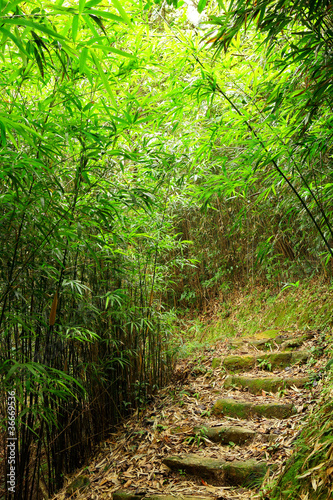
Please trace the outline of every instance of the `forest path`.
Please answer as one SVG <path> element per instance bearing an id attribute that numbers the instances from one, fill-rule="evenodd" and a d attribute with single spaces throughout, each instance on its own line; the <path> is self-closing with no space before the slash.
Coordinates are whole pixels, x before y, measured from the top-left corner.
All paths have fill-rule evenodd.
<path id="1" fill-rule="evenodd" d="M 105 442 L 89 466 L 79 472 L 55 498 L 59 499 L 70 498 L 129 500 L 191 500 L 212 499 L 227 500 L 259 498 L 257 489 L 263 478 L 279 472 L 293 451 L 293 443 L 298 434 L 302 421 L 316 402 L 320 387 L 320 370 L 325 364 L 323 339 L 319 332 L 275 331 L 260 332 L 251 339 L 236 338 L 219 341 L 211 348 L 189 360 L 184 360 L 177 367 L 174 384 L 159 391 L 152 404 L 141 414 L 137 414 L 121 424 L 118 431 Z"/>

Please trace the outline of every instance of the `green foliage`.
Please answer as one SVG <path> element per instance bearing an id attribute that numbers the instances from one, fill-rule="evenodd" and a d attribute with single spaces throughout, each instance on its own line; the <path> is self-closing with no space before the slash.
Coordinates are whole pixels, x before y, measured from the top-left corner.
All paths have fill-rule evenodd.
<path id="1" fill-rule="evenodd" d="M 258 367 L 261 369 L 271 371 L 272 369 L 272 365 L 269 361 L 264 359 L 259 359 L 258 357 L 257 361 L 258 363 Z"/>
<path id="2" fill-rule="evenodd" d="M 252 6 L 239 0 L 226 6 L 200 0 L 197 8 L 203 20 L 208 12 L 215 33 L 193 28 L 184 3 L 176 0 L 147 2 L 89 1 L 48 3 L 40 0 L 0 3 L 1 20 L 0 191 L 1 248 L 0 297 L 0 391 L 16 390 L 18 446 L 21 467 L 18 479 L 18 492 L 39 499 L 38 483 L 43 473 L 50 495 L 62 484 L 63 476 L 85 460 L 95 444 L 118 421 L 145 402 L 169 378 L 176 353 L 182 355 L 205 346 L 209 338 L 234 335 L 241 326 L 251 332 L 259 324 L 254 316 L 264 310 L 262 326 L 281 326 L 287 318 L 292 326 L 312 327 L 331 325 L 331 306 L 315 293 L 297 302 L 307 279 L 322 272 L 326 280 L 331 279 L 332 196 L 330 71 L 331 49 L 330 14 L 325 3 L 292 2 L 292 15 L 283 2 L 264 1 Z M 254 286 L 257 280 L 280 289 L 285 284 L 283 297 L 252 296 L 245 300 L 236 325 L 234 316 L 235 304 L 231 299 L 234 286 Z M 223 303 L 221 315 L 210 330 L 203 322 L 187 320 L 199 310 L 210 313 L 213 299 Z M 176 332 L 189 326 L 185 342 Z M 185 323 L 178 318 L 179 311 L 187 315 Z"/>
<path id="3" fill-rule="evenodd" d="M 310 416 L 303 429 L 296 443 L 296 449 L 294 453 L 287 463 L 283 472 L 273 485 L 268 481 L 263 486 L 262 491 L 263 495 L 267 495 L 274 500 L 284 498 L 292 500 L 306 495 L 310 500 L 328 498 L 332 492 L 332 486 L 329 478 L 332 465 L 332 439 L 331 435 L 332 421 L 332 404 L 331 400 L 332 386 L 331 376 L 326 382 L 325 387 L 322 393 L 320 402 Z"/>

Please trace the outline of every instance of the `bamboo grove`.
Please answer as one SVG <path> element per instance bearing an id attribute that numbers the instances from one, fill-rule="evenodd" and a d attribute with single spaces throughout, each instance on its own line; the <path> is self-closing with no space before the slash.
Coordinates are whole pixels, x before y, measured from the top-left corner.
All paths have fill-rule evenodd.
<path id="1" fill-rule="evenodd" d="M 331 26 L 329 5 L 318 1 L 314 10 L 306 3 L 260 2 L 251 7 L 247 3 L 199 2 L 200 25 L 193 26 L 185 3 L 83 0 L 70 2 L 19 1 L 0 3 L 1 16 L 0 203 L 1 230 L 0 317 L 0 350 L 2 447 L 5 454 L 6 394 L 14 389 L 17 400 L 17 492 L 12 499 L 37 499 L 62 487 L 63 475 L 84 463 L 95 446 L 123 417 L 134 411 L 141 411 L 147 401 L 170 377 L 179 344 L 177 314 L 204 309 L 211 299 L 225 296 L 231 288 L 261 281 L 276 286 L 321 273 L 328 281 L 332 277 L 331 252 L 332 239 L 331 98 Z"/>

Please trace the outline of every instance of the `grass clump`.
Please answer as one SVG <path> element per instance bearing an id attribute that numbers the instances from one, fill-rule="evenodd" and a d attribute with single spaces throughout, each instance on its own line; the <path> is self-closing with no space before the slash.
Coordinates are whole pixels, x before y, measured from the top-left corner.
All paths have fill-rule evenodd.
<path id="1" fill-rule="evenodd" d="M 266 483 L 262 489 L 262 498 L 273 500 L 294 500 L 304 498 L 308 500 L 327 500 L 333 498 L 333 377 L 333 373 L 330 369 L 329 377 L 318 404 L 310 415 L 296 443 L 294 453 L 287 463 L 284 469 L 274 484 Z"/>

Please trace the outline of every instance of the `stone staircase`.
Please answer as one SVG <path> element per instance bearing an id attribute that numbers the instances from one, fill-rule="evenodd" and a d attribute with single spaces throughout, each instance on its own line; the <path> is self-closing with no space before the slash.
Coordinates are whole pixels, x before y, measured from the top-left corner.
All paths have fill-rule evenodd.
<path id="1" fill-rule="evenodd" d="M 292 445 L 307 412 L 315 403 L 320 388 L 314 378 L 309 376 L 310 368 L 318 371 L 323 360 L 316 360 L 313 353 L 320 352 L 318 335 L 314 333 L 273 335 L 269 332 L 256 335 L 251 339 L 238 339 L 221 342 L 222 347 L 206 355 L 200 366 L 182 369 L 183 384 L 177 391 L 183 396 L 167 408 L 167 396 L 162 396 L 161 402 L 140 423 L 142 430 L 133 432 L 133 424 L 139 429 L 139 423 L 132 420 L 132 435 L 142 433 L 151 443 L 151 451 L 148 442 L 144 459 L 144 443 L 125 441 L 123 456 L 121 450 L 113 459 L 108 458 L 112 473 L 100 474 L 90 481 L 90 489 L 94 484 L 106 485 L 109 477 L 115 477 L 118 464 L 124 463 L 124 480 L 121 472 L 117 475 L 118 487 L 99 489 L 95 495 L 87 496 L 86 489 L 81 498 L 109 498 L 115 500 L 225 500 L 259 498 L 256 494 L 263 480 L 278 472 L 292 452 Z M 127 454 L 128 448 L 135 448 L 134 453 Z M 163 420 L 168 412 L 170 420 Z M 119 443 L 116 438 L 115 445 L 119 450 Z M 135 479 L 125 480 L 137 476 L 137 484 Z"/>
<path id="2" fill-rule="evenodd" d="M 204 425 L 193 429 L 193 435 L 205 437 L 209 441 L 226 445 L 237 445 L 245 447 L 257 440 L 261 442 L 262 436 L 247 426 L 247 421 L 254 419 L 264 420 L 279 419 L 289 419 L 297 414 L 297 409 L 292 402 L 282 402 L 280 397 L 272 397 L 276 393 L 305 387 L 310 381 L 309 376 L 286 376 L 293 367 L 306 363 L 310 355 L 309 350 L 299 349 L 305 341 L 313 337 L 313 333 L 296 337 L 281 336 L 277 338 L 246 339 L 230 342 L 230 347 L 235 349 L 251 347 L 258 351 L 253 354 L 234 354 L 220 358 L 213 358 L 212 367 L 222 369 L 222 374 L 226 374 L 223 383 L 222 398 L 215 401 L 210 413 L 221 420 L 221 425 L 210 427 Z M 264 477 L 276 468 L 273 463 L 255 459 L 226 461 L 223 457 L 215 458 L 192 453 L 184 453 L 165 456 L 162 461 L 174 473 L 187 474 L 213 486 L 236 486 L 257 489 Z M 144 498 L 151 500 L 176 500 L 181 499 L 203 500 L 214 497 L 193 495 L 177 496 L 160 495 L 144 496 L 120 490 L 113 495 L 114 500 L 137 500 Z M 255 399 L 250 401 L 241 397 L 242 393 L 248 395 L 255 395 Z M 229 426 L 230 418 L 237 424 Z M 268 435 L 273 442 L 276 434 Z M 271 376 L 272 370 L 280 372 Z M 269 353 L 264 351 L 271 348 Z M 266 402 L 269 395 L 270 402 Z"/>

